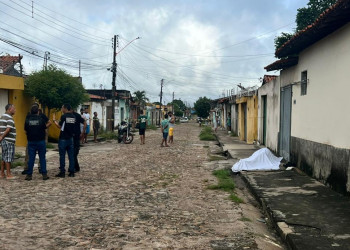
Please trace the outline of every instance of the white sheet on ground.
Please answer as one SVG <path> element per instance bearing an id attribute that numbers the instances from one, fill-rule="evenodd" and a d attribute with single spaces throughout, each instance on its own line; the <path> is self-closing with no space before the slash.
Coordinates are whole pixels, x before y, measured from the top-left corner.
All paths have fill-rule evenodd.
<path id="1" fill-rule="evenodd" d="M 282 157 L 277 157 L 272 154 L 270 150 L 266 148 L 262 148 L 251 155 L 249 158 L 243 159 L 233 165 L 232 170 L 234 172 L 246 171 L 267 170 L 279 170 L 279 166 L 282 159 Z"/>

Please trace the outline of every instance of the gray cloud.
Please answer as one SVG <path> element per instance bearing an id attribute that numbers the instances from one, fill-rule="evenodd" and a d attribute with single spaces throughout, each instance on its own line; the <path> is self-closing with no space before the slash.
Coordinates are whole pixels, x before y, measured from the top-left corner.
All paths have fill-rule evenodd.
<path id="1" fill-rule="evenodd" d="M 34 1 L 34 18 L 31 18 L 31 1 L 23 0 L 0 2 L 1 28 L 13 31 L 17 36 L 2 30 L 0 36 L 35 49 L 41 57 L 45 51 L 51 51 L 52 59 L 65 64 L 61 66 L 74 75 L 78 74 L 78 60 L 82 61 L 82 74 L 84 85 L 90 88 L 101 84 L 110 89 L 112 74 L 107 69 L 112 64 L 112 38 L 114 34 L 120 35 L 119 49 L 123 49 L 129 41 L 139 36 L 143 39 L 136 40 L 117 55 L 118 66 L 117 88 L 125 88 L 132 91 L 144 89 L 152 101 L 157 101 L 160 90 L 160 79 L 165 78 L 165 101 L 170 101 L 172 92 L 175 91 L 175 97 L 192 103 L 200 96 L 216 98 L 226 89 L 232 88 L 238 83 L 245 85 L 254 85 L 259 83 L 258 79 L 265 73 L 263 67 L 274 61 L 274 37 L 282 31 L 293 31 L 296 9 L 306 5 L 307 0 L 232 0 L 206 1 L 193 0 L 171 1 L 143 1 L 139 0 L 105 1 L 88 0 Z M 41 68 L 44 60 L 0 42 L 0 52 L 14 54 L 24 54 L 23 64 L 27 73 Z M 276 29 L 291 23 L 292 24 L 278 30 Z"/>

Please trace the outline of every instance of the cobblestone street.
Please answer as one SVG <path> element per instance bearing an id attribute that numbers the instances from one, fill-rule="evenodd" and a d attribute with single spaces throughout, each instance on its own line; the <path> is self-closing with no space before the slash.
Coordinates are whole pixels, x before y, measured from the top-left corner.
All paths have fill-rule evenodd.
<path id="1" fill-rule="evenodd" d="M 15 169 L 14 174 L 19 178 L 9 181 L 0 179 L 0 249 L 220 249 L 284 249 L 272 231 L 268 230 L 266 224 L 261 222 L 263 217 L 239 177 L 235 177 L 237 195 L 246 202 L 238 205 L 228 199 L 228 193 L 207 189 L 208 185 L 216 183 L 216 177 L 212 175 L 212 170 L 232 165 L 232 160 L 224 161 L 209 161 L 208 151 L 217 147 L 214 142 L 204 142 L 199 140 L 198 135 L 201 129 L 194 123 L 177 125 L 175 129 L 174 143 L 170 148 L 160 147 L 161 135 L 159 130 L 146 132 L 146 145 L 141 145 L 137 134 L 132 144 L 126 145 L 110 141 L 99 143 L 89 143 L 81 148 L 80 157 L 81 172 L 76 174 L 75 178 L 54 178 L 58 170 L 58 152 L 49 155 L 48 159 L 49 181 L 43 181 L 35 168 L 32 181 L 25 181 L 21 173 L 22 167 Z"/>

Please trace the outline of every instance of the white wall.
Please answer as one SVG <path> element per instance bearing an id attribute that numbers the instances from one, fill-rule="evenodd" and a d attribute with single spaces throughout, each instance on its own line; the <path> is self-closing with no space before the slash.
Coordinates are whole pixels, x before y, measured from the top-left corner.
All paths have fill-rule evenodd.
<path id="1" fill-rule="evenodd" d="M 300 83 L 293 86 L 292 107 L 292 120 L 291 135 L 296 137 L 342 148 L 350 148 L 350 117 L 349 113 L 350 105 L 349 99 L 350 89 L 349 71 L 350 67 L 350 23 L 328 36 L 300 53 L 299 57 L 299 61 L 297 65 L 281 72 L 281 86 L 301 81 L 301 72 L 307 70 L 308 77 L 309 81 L 307 85 L 307 94 L 302 97 L 301 94 Z"/>
<path id="2" fill-rule="evenodd" d="M 262 96 L 266 95 L 267 101 L 267 111 L 266 116 L 267 114 L 266 129 L 266 145 L 264 145 L 277 153 L 278 145 L 279 122 L 280 120 L 280 77 L 277 78 L 270 82 L 260 87 L 258 91 L 258 139 L 262 144 L 263 140 L 263 105 Z"/>
<path id="3" fill-rule="evenodd" d="M 92 125 L 92 119 L 94 112 L 97 112 L 100 123 L 102 127 L 106 128 L 106 118 L 105 120 L 106 114 L 106 110 L 104 104 L 104 102 L 91 102 L 90 111 L 91 109 L 91 127 Z"/>
<path id="4" fill-rule="evenodd" d="M 5 112 L 5 107 L 8 103 L 8 90 L 2 89 L 0 89 L 0 115 L 4 114 Z"/>

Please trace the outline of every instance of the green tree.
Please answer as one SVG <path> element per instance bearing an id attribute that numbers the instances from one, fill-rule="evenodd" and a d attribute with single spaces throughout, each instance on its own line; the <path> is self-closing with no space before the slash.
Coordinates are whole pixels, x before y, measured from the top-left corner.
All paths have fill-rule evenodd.
<path id="1" fill-rule="evenodd" d="M 302 30 L 309 25 L 311 25 L 320 15 L 321 14 L 332 5 L 336 3 L 337 0 L 309 0 L 309 2 L 306 7 L 297 9 L 296 23 L 297 27 L 296 28 L 296 32 Z"/>
<path id="2" fill-rule="evenodd" d="M 280 36 L 277 36 L 274 40 L 276 51 L 279 48 L 286 42 L 295 34 L 291 33 L 288 33 L 282 32 Z"/>
<path id="3" fill-rule="evenodd" d="M 53 65 L 49 65 L 46 70 L 37 71 L 33 73 L 26 79 L 25 84 L 25 92 L 32 97 L 36 99 L 42 104 L 44 109 L 47 108 L 49 113 L 51 109 L 60 109 L 63 103 L 68 103 L 74 108 L 78 107 L 78 105 L 89 99 L 83 86 L 77 78 L 70 75 L 63 70 L 58 68 Z"/>
<path id="4" fill-rule="evenodd" d="M 187 108 L 183 101 L 181 100 L 174 99 L 174 101 L 167 104 L 170 105 L 174 105 L 174 112 L 175 116 L 183 116 L 183 111 L 187 109 Z"/>
<path id="5" fill-rule="evenodd" d="M 204 118 L 208 117 L 209 115 L 211 104 L 211 100 L 204 96 L 205 97 L 200 97 L 194 104 L 194 108 L 198 116 Z"/>
<path id="6" fill-rule="evenodd" d="M 298 8 L 295 23 L 296 21 L 296 32 L 298 32 L 302 30 L 313 23 L 320 15 L 322 13 L 329 7 L 337 2 L 337 0 L 309 0 L 307 7 L 302 8 Z M 275 47 L 276 51 L 279 48 L 295 34 L 291 33 L 286 33 L 282 32 L 281 35 L 276 37 L 274 41 L 275 41 Z"/>
<path id="7" fill-rule="evenodd" d="M 146 92 L 144 91 L 136 91 L 132 94 L 134 94 L 133 98 L 135 102 L 139 103 L 141 105 L 145 105 L 147 101 L 148 103 L 149 101 L 149 100 L 146 96 Z"/>

